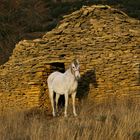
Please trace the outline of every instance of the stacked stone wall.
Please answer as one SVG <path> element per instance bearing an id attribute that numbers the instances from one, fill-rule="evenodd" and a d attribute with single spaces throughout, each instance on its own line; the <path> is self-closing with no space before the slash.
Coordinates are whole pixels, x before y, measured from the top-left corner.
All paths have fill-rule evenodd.
<path id="1" fill-rule="evenodd" d="M 140 95 L 139 93 L 140 89 L 140 22 L 127 16 L 125 13 L 107 6 L 100 5 L 100 6 L 95 5 L 88 7 L 84 7 L 77 11 L 69 15 L 65 16 L 58 27 L 47 33 L 41 39 L 29 40 L 25 40 L 21 41 L 17 44 L 9 61 L 0 67 L 0 110 L 4 110 L 8 108 L 17 108 L 48 107 L 49 109 L 49 100 L 46 81 L 49 74 L 53 71 L 52 64 L 64 64 L 65 69 L 67 69 L 74 58 L 78 58 L 80 62 L 80 66 L 81 80 L 79 81 L 78 94 L 79 99 L 87 98 L 93 100 L 105 98 L 114 95 L 117 97 L 124 95 L 139 99 Z"/>

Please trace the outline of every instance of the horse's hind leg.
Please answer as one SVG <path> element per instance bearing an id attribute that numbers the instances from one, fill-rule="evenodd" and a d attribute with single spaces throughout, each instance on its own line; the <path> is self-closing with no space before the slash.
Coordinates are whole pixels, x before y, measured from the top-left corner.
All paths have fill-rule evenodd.
<path id="1" fill-rule="evenodd" d="M 56 110 L 58 113 L 58 102 L 60 95 L 56 93 L 56 100 L 55 98 L 56 104 Z"/>
<path id="2" fill-rule="evenodd" d="M 54 102 L 53 95 L 54 97 L 54 93 L 52 89 L 49 89 L 49 96 L 51 101 L 52 109 L 52 113 L 54 117 L 55 115 Z"/>

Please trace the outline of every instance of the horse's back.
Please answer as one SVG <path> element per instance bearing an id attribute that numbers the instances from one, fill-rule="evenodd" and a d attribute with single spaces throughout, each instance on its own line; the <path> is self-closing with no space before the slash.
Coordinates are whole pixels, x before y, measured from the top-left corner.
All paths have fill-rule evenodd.
<path id="1" fill-rule="evenodd" d="M 52 73 L 48 76 L 48 77 L 47 81 L 48 85 L 52 84 L 52 83 L 56 77 L 62 77 L 63 75 L 63 73 L 57 71 Z"/>

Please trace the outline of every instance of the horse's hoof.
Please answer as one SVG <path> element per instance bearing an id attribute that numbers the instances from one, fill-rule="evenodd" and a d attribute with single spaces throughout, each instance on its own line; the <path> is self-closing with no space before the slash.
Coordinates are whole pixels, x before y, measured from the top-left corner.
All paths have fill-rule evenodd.
<path id="1" fill-rule="evenodd" d="M 74 113 L 74 117 L 77 117 L 79 115 L 75 114 Z"/>

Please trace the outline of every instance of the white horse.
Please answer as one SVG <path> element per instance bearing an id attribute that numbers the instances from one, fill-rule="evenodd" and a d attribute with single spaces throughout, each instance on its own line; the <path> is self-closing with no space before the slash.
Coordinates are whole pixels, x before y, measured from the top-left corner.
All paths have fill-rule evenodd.
<path id="1" fill-rule="evenodd" d="M 64 116 L 67 117 L 68 98 L 69 94 L 70 95 L 72 96 L 73 108 L 73 112 L 74 116 L 78 116 L 77 115 L 75 107 L 75 98 L 77 90 L 78 82 L 79 77 L 80 79 L 79 67 L 80 67 L 79 63 L 77 59 L 74 59 L 71 64 L 68 70 L 64 73 L 58 72 L 54 72 L 51 74 L 49 76 L 47 80 L 49 92 L 49 96 L 51 101 L 52 109 L 52 113 L 54 117 L 56 114 L 55 107 L 57 111 L 58 109 L 58 100 L 60 96 L 60 95 L 64 95 L 65 99 L 65 105 Z M 54 91 L 56 93 L 56 97 L 55 99 L 56 105 L 54 108 Z"/>

